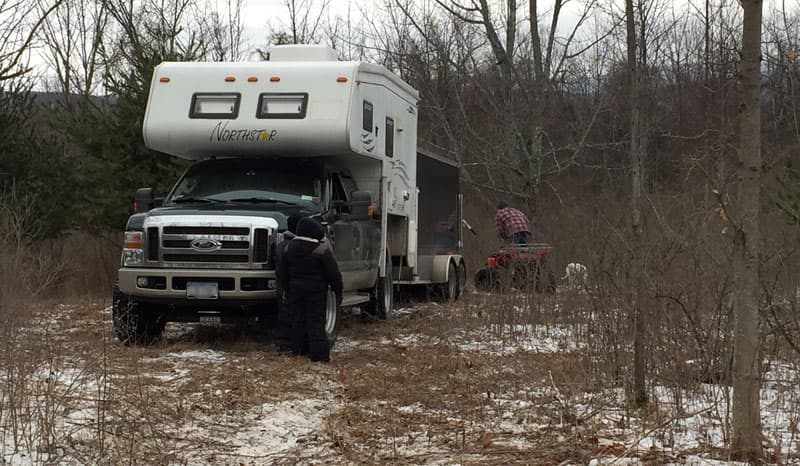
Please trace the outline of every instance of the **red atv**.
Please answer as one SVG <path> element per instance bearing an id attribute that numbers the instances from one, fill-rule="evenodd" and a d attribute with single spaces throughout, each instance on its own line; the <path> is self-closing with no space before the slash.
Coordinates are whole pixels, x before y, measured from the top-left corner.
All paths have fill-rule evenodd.
<path id="1" fill-rule="evenodd" d="M 550 292 L 556 292 L 556 280 L 550 264 L 549 258 L 552 248 L 548 243 L 535 243 L 533 244 L 519 244 L 505 245 L 497 252 L 488 256 L 486 266 L 478 271 L 474 278 L 475 286 L 478 291 L 503 291 L 513 288 L 521 291 Z"/>

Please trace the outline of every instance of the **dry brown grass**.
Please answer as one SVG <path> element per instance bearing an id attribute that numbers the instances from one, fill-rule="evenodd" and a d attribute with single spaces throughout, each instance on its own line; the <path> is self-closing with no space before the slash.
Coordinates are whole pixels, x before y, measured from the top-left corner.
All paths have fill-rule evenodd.
<path id="1" fill-rule="evenodd" d="M 360 463 L 419 464 L 450 457 L 464 464 L 544 464 L 583 460 L 588 450 L 576 446 L 572 427 L 582 422 L 568 406 L 555 402 L 549 387 L 555 386 L 563 397 L 588 388 L 584 381 L 589 365 L 584 355 L 577 353 L 540 354 L 521 352 L 498 354 L 488 351 L 465 351 L 454 343 L 459 336 L 499 325 L 553 322 L 542 310 L 553 297 L 517 295 L 515 303 L 523 312 L 505 308 L 514 297 L 492 298 L 495 308 L 487 306 L 486 295 L 471 295 L 465 302 L 455 306 L 421 305 L 417 312 L 398 320 L 376 324 L 358 333 L 362 344 L 338 358 L 336 362 L 346 395 L 346 404 L 340 415 L 329 419 L 328 429 L 338 451 L 349 460 Z M 513 420 L 523 426 L 537 424 L 537 430 L 525 433 L 505 431 L 500 425 L 506 412 L 500 400 L 522 399 L 531 406 L 523 414 L 515 413 Z M 504 443 L 504 439 L 521 437 L 529 441 L 524 448 Z M 497 337 L 514 340 L 511 332 Z"/>
<path id="2" fill-rule="evenodd" d="M 730 281 L 717 237 L 689 221 L 675 223 L 670 242 L 655 244 L 649 254 L 651 321 L 649 390 L 671 390 L 675 402 L 654 401 L 645 412 L 630 410 L 622 395 L 631 359 L 627 302 L 630 279 L 629 257 L 610 222 L 597 222 L 604 235 L 569 218 L 561 218 L 559 227 L 575 235 L 558 239 L 557 251 L 574 251 L 589 268 L 589 284 L 577 289 L 562 288 L 556 295 L 519 293 L 471 294 L 457 304 L 413 303 L 414 310 L 386 322 L 364 322 L 355 317 L 344 320 L 341 344 L 330 365 L 311 364 L 304 358 L 281 358 L 261 335 L 235 329 L 169 324 L 165 340 L 146 348 L 123 346 L 112 338 L 108 291 L 117 259 L 112 240 L 91 242 L 76 236 L 66 241 L 93 244 L 84 262 L 70 260 L 57 282 L 72 291 L 59 301 L 28 286 L 43 270 L 35 267 L 21 273 L 4 266 L 0 271 L 0 375 L 0 449 L 12 444 L 35 455 L 35 462 L 66 460 L 77 464 L 241 464 L 424 464 L 454 462 L 465 464 L 542 464 L 579 463 L 600 454 L 636 455 L 653 465 L 675 459 L 675 453 L 631 451 L 631 436 L 651 430 L 668 441 L 669 426 L 691 409 L 685 399 L 702 388 L 701 380 L 726 356 Z M 322 428 L 300 435 L 298 446 L 266 454 L 241 451 L 234 440 L 243 430 L 257 437 L 264 407 L 292 405 L 314 399 L 326 408 Z M 785 257 L 765 264 L 772 282 L 765 281 L 771 330 L 764 342 L 769 354 L 796 367 L 797 356 L 780 331 L 797 337 L 797 326 L 790 321 L 798 299 L 785 291 L 796 283 L 795 248 L 787 243 Z M 470 274 L 495 245 L 468 235 Z M 709 422 L 726 425 L 729 400 L 715 391 Z M 792 379 L 769 382 L 791 396 Z M 701 444 L 696 451 L 721 456 L 717 445 Z M 781 450 L 780 441 L 772 440 L 781 461 L 797 460 Z M 43 249 L 25 243 L 19 254 L 39 254 Z M 59 250 L 66 257 L 78 250 L 73 243 Z M 689 359 L 706 361 L 708 368 L 687 365 Z M 543 348 L 525 346 L 535 340 L 547 340 Z M 592 248 L 575 246 L 575 241 L 591 242 Z M 95 300 L 82 290 L 98 289 Z M 492 232 L 489 220 L 484 219 L 483 231 Z"/>
<path id="3" fill-rule="evenodd" d="M 532 338 L 531 325 L 551 336 L 570 328 L 570 338 L 589 342 L 590 300 L 582 295 L 472 295 L 456 305 L 417 304 L 414 311 L 387 322 L 363 322 L 355 316 L 344 320 L 341 343 L 329 365 L 312 364 L 305 358 L 280 357 L 260 336 L 231 327 L 168 326 L 165 340 L 148 347 L 126 347 L 112 339 L 110 316 L 102 298 L 70 306 L 45 303 L 32 314 L 37 324 L 27 337 L 25 377 L 3 389 L 17 394 L 2 405 L 6 412 L 13 399 L 20 419 L 34 419 L 47 428 L 45 432 L 16 428 L 20 447 L 37 450 L 42 463 L 60 458 L 83 464 L 119 464 L 131 462 L 154 464 L 436 464 L 455 461 L 464 464 L 538 464 L 583 463 L 599 454 L 635 454 L 653 465 L 675 459 L 674 454 L 657 451 L 629 453 L 630 429 L 657 429 L 677 416 L 672 406 L 654 404 L 645 412 L 630 411 L 615 394 L 619 386 L 599 358 L 599 349 L 588 346 L 559 348 L 559 340 L 553 340 L 553 352 L 524 350 L 524 343 Z M 329 410 L 320 429 L 301 436 L 297 447 L 256 456 L 240 451 L 234 437 L 259 425 L 261 407 L 315 399 Z M 2 425 L 5 434 L 11 433 L 11 424 Z M 605 443 L 599 443 L 598 432 L 604 432 Z M 714 452 L 711 444 L 701 452 Z"/>

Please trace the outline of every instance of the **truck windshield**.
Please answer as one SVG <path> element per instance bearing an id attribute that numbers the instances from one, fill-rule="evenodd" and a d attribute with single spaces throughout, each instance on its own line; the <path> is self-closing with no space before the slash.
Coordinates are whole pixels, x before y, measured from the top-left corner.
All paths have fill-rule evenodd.
<path id="1" fill-rule="evenodd" d="M 182 203 L 232 203 L 285 204 L 289 205 L 302 204 L 311 207 L 320 205 L 322 186 L 321 177 L 318 170 L 303 161 L 297 161 L 249 159 L 219 159 L 197 163 L 191 167 L 179 181 L 166 201 L 167 204 Z"/>

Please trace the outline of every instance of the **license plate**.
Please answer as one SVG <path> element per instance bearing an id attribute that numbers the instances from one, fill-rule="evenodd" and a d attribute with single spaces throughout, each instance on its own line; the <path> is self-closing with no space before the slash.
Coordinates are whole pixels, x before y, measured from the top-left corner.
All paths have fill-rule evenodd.
<path id="1" fill-rule="evenodd" d="M 214 282 L 190 282 L 187 283 L 186 293 L 187 291 L 187 299 L 218 299 L 218 283 Z"/>
<path id="2" fill-rule="evenodd" d="M 199 321 L 201 324 L 214 325 L 220 325 L 221 323 L 221 316 L 217 315 L 200 315 L 199 317 Z"/>

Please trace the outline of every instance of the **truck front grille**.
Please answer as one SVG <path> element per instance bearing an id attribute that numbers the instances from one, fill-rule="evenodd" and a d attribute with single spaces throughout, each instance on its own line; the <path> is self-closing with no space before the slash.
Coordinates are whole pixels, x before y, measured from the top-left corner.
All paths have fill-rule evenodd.
<path id="1" fill-rule="evenodd" d="M 246 227 L 221 227 L 191 226 L 166 226 L 162 228 L 165 235 L 233 235 L 246 236 L 250 234 L 250 229 Z"/>
<path id="2" fill-rule="evenodd" d="M 239 268 L 262 269 L 269 263 L 269 252 L 270 230 L 262 227 L 222 226 L 168 225 L 146 227 L 146 254 L 147 261 L 162 267 L 181 268 Z"/>
<path id="3" fill-rule="evenodd" d="M 254 236 L 254 246 L 253 251 L 254 262 L 267 262 L 269 249 L 268 244 L 268 231 L 265 229 L 256 229 Z"/>
<path id="4" fill-rule="evenodd" d="M 249 241 L 223 241 L 220 249 L 234 249 L 245 250 L 249 249 Z M 164 247 L 167 248 L 172 249 L 176 248 L 191 249 L 191 240 L 164 240 Z"/>
<path id="5" fill-rule="evenodd" d="M 159 256 L 159 229 L 156 227 L 151 227 L 147 229 L 147 259 L 151 261 L 157 261 Z"/>
<path id="6" fill-rule="evenodd" d="M 250 261 L 247 255 L 225 255 L 203 254 L 164 254 L 164 260 L 167 262 L 197 262 L 220 263 L 239 263 L 246 264 Z"/>

